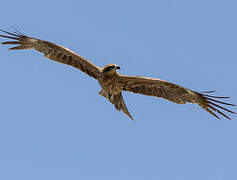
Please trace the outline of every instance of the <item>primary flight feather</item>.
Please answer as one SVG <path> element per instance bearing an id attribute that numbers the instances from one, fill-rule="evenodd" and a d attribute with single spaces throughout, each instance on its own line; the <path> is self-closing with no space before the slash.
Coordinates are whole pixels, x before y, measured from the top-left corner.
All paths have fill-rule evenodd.
<path id="1" fill-rule="evenodd" d="M 220 97 L 208 95 L 209 92 L 202 93 L 196 92 L 178 85 L 162 80 L 154 78 L 121 75 L 116 70 L 121 68 L 115 64 L 109 64 L 102 68 L 95 65 L 79 55 L 68 49 L 62 46 L 49 42 L 27 36 L 19 32 L 9 32 L 2 30 L 7 35 L 0 35 L 2 37 L 15 40 L 13 41 L 6 41 L 1 44 L 5 44 L 18 45 L 14 47 L 8 49 L 11 50 L 34 49 L 44 54 L 44 56 L 52 60 L 65 64 L 70 65 L 78 69 L 92 77 L 97 79 L 102 89 L 99 93 L 101 95 L 108 99 L 114 105 L 117 110 L 121 110 L 132 119 L 133 119 L 126 106 L 122 95 L 122 91 L 126 91 L 150 96 L 160 97 L 179 104 L 192 103 L 197 104 L 205 110 L 217 118 L 220 119 L 220 118 L 217 114 L 221 115 L 230 120 L 230 117 L 225 114 L 224 111 L 231 113 L 236 113 L 222 106 L 223 105 L 232 106 L 236 105 L 228 103 L 215 99 L 229 98 L 227 97 Z"/>

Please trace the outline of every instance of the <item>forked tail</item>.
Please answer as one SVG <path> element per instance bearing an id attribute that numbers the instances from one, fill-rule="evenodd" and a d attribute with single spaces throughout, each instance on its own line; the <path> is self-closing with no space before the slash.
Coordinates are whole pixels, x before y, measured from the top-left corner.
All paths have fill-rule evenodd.
<path id="1" fill-rule="evenodd" d="M 115 108 L 119 111 L 121 110 L 133 120 L 133 118 L 129 112 L 127 108 L 123 99 L 122 93 L 120 92 L 116 97 L 115 95 L 115 99 L 113 105 L 114 103 Z"/>
<path id="2" fill-rule="evenodd" d="M 102 90 L 98 93 L 108 99 L 113 105 L 114 103 L 115 108 L 119 111 L 121 111 L 121 110 L 133 120 L 133 118 L 129 112 L 127 108 L 123 99 L 122 93 L 121 91 L 118 95 L 112 96 L 114 97 L 110 99 L 106 94 L 104 90 Z"/>

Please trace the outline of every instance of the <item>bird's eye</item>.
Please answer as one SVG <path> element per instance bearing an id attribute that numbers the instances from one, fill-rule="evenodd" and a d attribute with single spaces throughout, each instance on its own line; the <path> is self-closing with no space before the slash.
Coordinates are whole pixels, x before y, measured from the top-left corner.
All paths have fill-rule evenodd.
<path id="1" fill-rule="evenodd" d="M 108 72 L 114 69 L 114 66 L 110 66 L 104 69 L 104 72 Z"/>

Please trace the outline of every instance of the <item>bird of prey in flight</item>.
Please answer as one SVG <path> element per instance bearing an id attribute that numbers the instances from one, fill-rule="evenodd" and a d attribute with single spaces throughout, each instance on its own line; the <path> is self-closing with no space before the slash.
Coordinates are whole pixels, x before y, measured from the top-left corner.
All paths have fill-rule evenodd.
<path id="1" fill-rule="evenodd" d="M 116 70 L 121 68 L 115 64 L 109 64 L 103 67 L 99 67 L 93 64 L 86 59 L 72 51 L 62 46 L 46 41 L 34 38 L 27 36 L 22 33 L 18 31 L 13 32 L 9 32 L 2 30 L 1 31 L 7 34 L 3 35 L 0 35 L 2 37 L 14 40 L 15 41 L 8 41 L 1 43 L 3 44 L 18 45 L 8 49 L 11 50 L 34 49 L 44 54 L 44 56 L 52 60 L 65 64 L 70 65 L 82 71 L 91 77 L 97 80 L 100 85 L 102 90 L 98 93 L 108 99 L 115 107 L 118 111 L 122 111 L 132 119 L 133 119 L 126 106 L 122 95 L 122 91 L 126 91 L 145 95 L 149 96 L 153 96 L 161 98 L 180 104 L 190 103 L 194 103 L 198 105 L 205 110 L 217 118 L 219 119 L 221 118 L 217 115 L 221 115 L 228 119 L 231 119 L 224 112 L 234 113 L 234 112 L 222 106 L 224 105 L 231 106 L 236 106 L 233 104 L 227 103 L 216 99 L 229 98 L 209 95 L 207 94 L 214 91 L 200 92 L 196 92 L 178 85 L 159 79 L 146 77 L 136 76 L 128 76 L 120 74 Z"/>

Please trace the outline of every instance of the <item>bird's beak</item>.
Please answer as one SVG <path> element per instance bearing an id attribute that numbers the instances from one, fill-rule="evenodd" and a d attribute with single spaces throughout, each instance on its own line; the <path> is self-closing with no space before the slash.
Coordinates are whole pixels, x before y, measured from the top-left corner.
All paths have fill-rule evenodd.
<path id="1" fill-rule="evenodd" d="M 120 66 L 116 66 L 116 69 L 120 69 Z"/>

